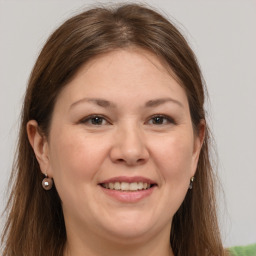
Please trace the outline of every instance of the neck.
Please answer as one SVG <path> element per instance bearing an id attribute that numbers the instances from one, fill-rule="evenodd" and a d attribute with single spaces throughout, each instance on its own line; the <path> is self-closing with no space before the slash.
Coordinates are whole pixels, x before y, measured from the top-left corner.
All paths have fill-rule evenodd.
<path id="1" fill-rule="evenodd" d="M 153 250 L 149 251 L 144 248 L 146 247 L 140 248 L 122 247 L 108 248 L 107 252 L 100 244 L 100 247 L 93 251 L 88 248 L 88 250 L 81 250 L 81 248 L 71 248 L 67 245 L 64 252 L 63 256 L 82 256 L 86 255 L 95 256 L 109 255 L 114 256 L 121 256 L 119 255 L 126 256 L 131 256 L 129 255 L 138 256 L 153 256 L 157 255 L 162 256 L 174 256 L 174 255 L 170 246 L 167 250 L 167 248 L 160 250 L 163 252 L 159 252 L 159 250 L 154 248 Z"/>
<path id="2" fill-rule="evenodd" d="M 141 239 L 140 241 L 131 241 L 128 239 L 125 241 L 115 241 L 108 239 L 103 239 L 90 233 L 90 237 L 83 237 L 79 236 L 75 237 L 73 236 L 67 237 L 67 241 L 64 252 L 63 256 L 84 256 L 82 255 L 99 256 L 106 255 L 117 256 L 121 255 L 124 256 L 131 256 L 129 255 L 138 256 L 153 256 L 157 255 L 162 256 L 174 256 L 170 244 L 169 236 L 165 236 L 159 235 L 155 236 L 150 239 L 146 240 Z"/>
<path id="3" fill-rule="evenodd" d="M 157 255 L 162 256 L 174 256 L 173 252 L 170 246 L 167 250 L 167 248 L 160 250 L 163 252 L 159 252 L 159 250 L 154 248 L 153 250 L 149 251 L 144 248 L 145 247 L 141 248 L 121 247 L 117 247 L 109 249 L 106 251 L 100 244 L 100 248 L 96 248 L 98 249 L 92 252 L 88 247 L 89 250 L 81 250 L 81 248 L 71 248 L 67 245 L 64 251 L 64 252 L 63 256 L 83 256 L 81 255 L 100 256 L 105 255 L 118 256 L 122 255 L 123 256 L 131 256 L 129 255 L 138 256 L 153 256 Z"/>

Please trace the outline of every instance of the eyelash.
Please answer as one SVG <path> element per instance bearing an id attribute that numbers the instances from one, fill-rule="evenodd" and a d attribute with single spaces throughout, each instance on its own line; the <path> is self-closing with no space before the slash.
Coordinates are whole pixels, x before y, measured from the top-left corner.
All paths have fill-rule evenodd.
<path id="1" fill-rule="evenodd" d="M 82 119 L 79 123 L 86 124 L 88 123 L 89 125 L 96 126 L 101 126 L 105 124 L 98 124 L 92 123 L 92 120 L 98 118 L 99 120 L 97 121 L 104 121 L 108 123 L 106 124 L 111 124 L 107 119 L 107 118 L 102 115 L 91 115 L 87 117 Z M 176 124 L 175 120 L 172 118 L 166 115 L 158 114 L 154 114 L 156 115 L 151 116 L 148 122 L 154 119 L 159 118 L 163 119 L 167 121 L 167 123 L 162 124 L 164 123 L 157 124 L 152 123 L 149 125 L 163 125 L 172 124 Z"/>
<path id="2" fill-rule="evenodd" d="M 79 123 L 86 124 L 93 120 L 94 119 L 98 118 L 105 121 L 109 124 L 111 122 L 107 121 L 106 117 L 105 117 L 101 115 L 91 115 L 87 117 L 82 119 Z M 90 123 L 90 125 L 96 126 L 100 126 L 103 124 L 96 124 Z"/>
<path id="3" fill-rule="evenodd" d="M 151 119 L 148 120 L 151 120 L 155 118 L 159 118 L 167 120 L 167 124 L 176 124 L 176 123 L 173 118 L 170 117 L 170 116 L 159 114 L 157 114 L 155 115 L 149 118 Z M 154 124 L 157 125 L 166 125 L 166 123 L 164 124 Z M 152 125 L 154 125 L 153 123 Z"/>

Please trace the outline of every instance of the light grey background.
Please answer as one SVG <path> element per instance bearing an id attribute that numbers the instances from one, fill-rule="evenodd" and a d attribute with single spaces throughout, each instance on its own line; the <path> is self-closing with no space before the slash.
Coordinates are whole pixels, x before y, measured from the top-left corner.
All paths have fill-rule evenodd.
<path id="1" fill-rule="evenodd" d="M 167 14 L 180 28 L 194 50 L 197 56 L 208 87 L 211 102 L 208 109 L 219 156 L 219 171 L 226 199 L 220 198 L 220 214 L 222 234 L 225 246 L 240 245 L 256 242 L 256 69 L 256 1 L 242 0 L 193 1 L 151 0 L 146 2 Z M 47 37 L 64 20 L 95 1 L 45 1 L 41 0 L 27 1 L 10 1 L 0 1 L 0 141 L 0 211 L 3 211 L 6 200 L 5 191 L 11 167 L 17 135 L 22 99 L 30 72 L 37 56 Z"/>

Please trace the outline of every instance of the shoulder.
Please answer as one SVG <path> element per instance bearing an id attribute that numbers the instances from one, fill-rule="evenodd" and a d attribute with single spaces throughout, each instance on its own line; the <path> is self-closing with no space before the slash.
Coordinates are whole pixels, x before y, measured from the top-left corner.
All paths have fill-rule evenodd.
<path id="1" fill-rule="evenodd" d="M 253 244 L 245 246 L 237 246 L 229 248 L 230 256 L 256 256 L 256 243 L 254 244 Z"/>

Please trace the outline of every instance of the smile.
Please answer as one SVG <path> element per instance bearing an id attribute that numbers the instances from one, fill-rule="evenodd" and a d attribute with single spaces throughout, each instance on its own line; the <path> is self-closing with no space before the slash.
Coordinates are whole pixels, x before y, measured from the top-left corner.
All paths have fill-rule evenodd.
<path id="1" fill-rule="evenodd" d="M 123 203 L 135 203 L 145 198 L 150 197 L 155 190 L 158 186 L 158 184 L 154 181 L 145 177 L 140 176 L 130 177 L 124 176 L 120 176 L 118 177 L 114 177 L 103 181 L 98 184 L 101 188 L 103 193 L 107 196 L 113 199 Z"/>
<path id="2" fill-rule="evenodd" d="M 137 191 L 144 190 L 148 189 L 154 185 L 149 183 L 143 182 L 130 182 L 132 183 L 126 182 L 110 182 L 108 183 L 102 183 L 101 186 L 107 189 L 123 191 Z"/>

